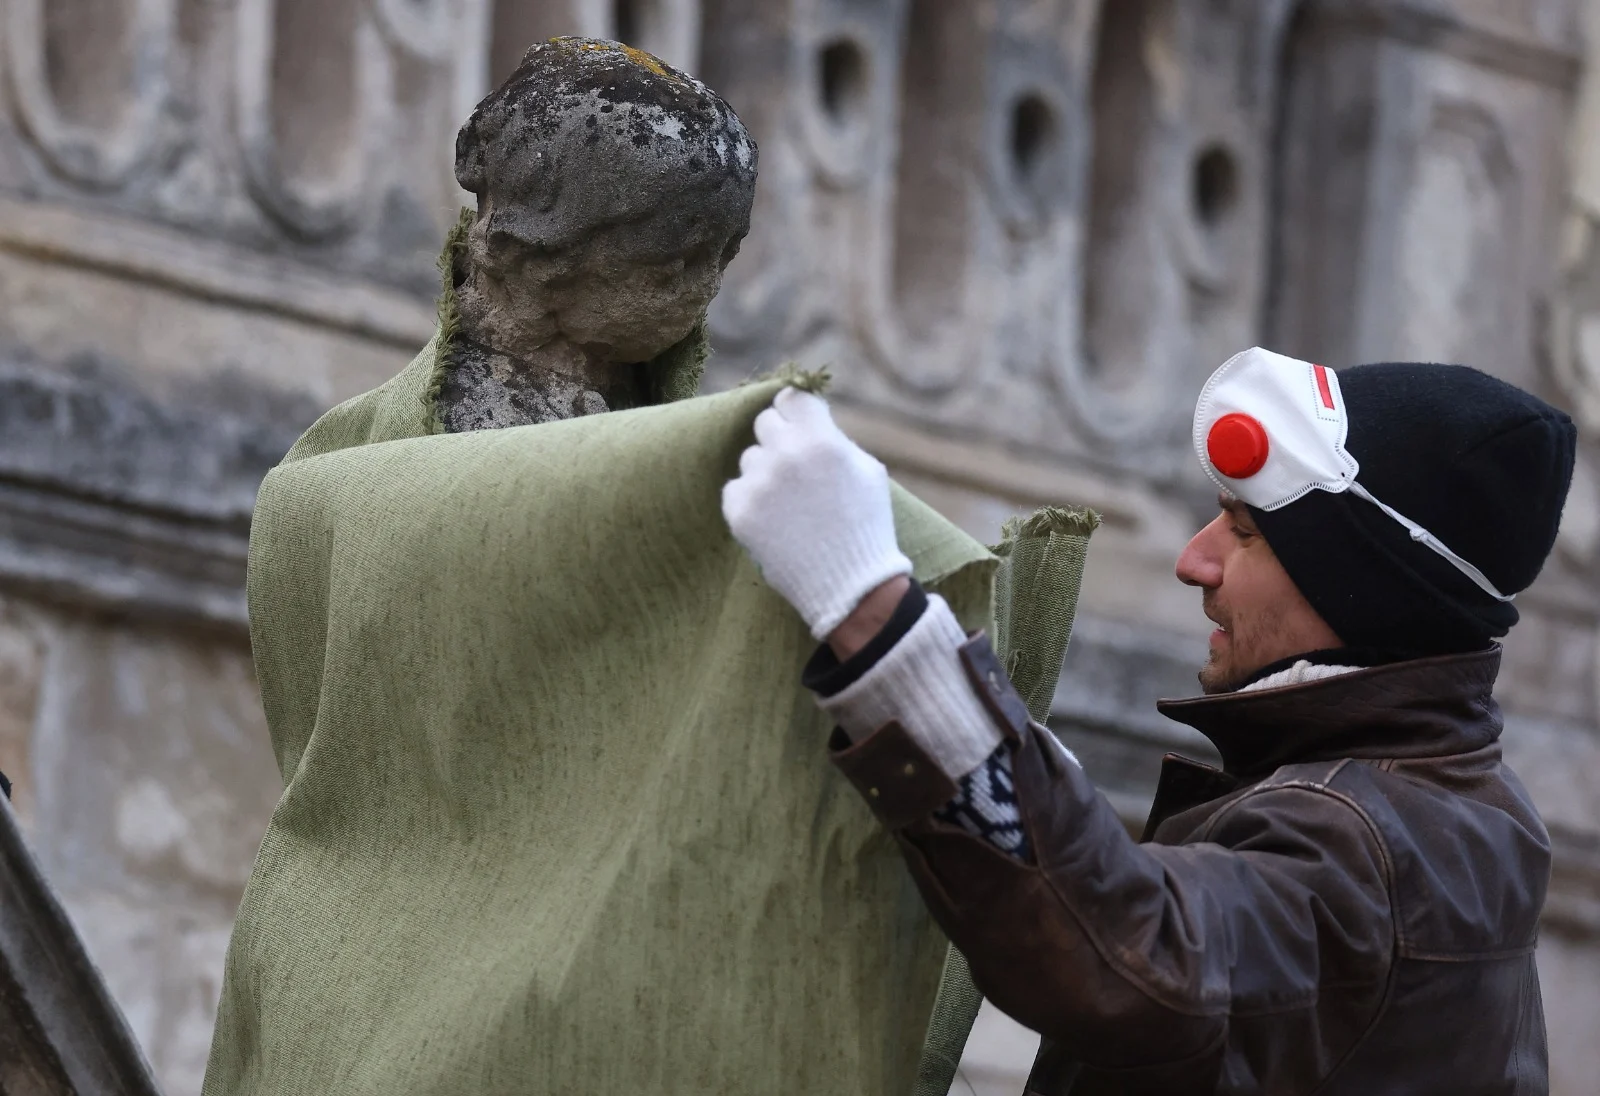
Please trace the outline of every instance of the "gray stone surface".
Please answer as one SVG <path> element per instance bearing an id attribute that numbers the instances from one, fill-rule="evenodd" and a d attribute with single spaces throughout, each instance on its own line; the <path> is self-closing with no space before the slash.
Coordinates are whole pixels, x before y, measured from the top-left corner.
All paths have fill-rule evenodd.
<path id="1" fill-rule="evenodd" d="M 260 480 L 322 409 L 304 398 L 289 401 L 221 372 L 205 386 L 189 386 L 180 401 L 157 399 L 133 386 L 113 362 L 85 358 L 55 370 L 15 358 L 0 362 L 0 477 L 10 484 L 24 484 L 101 499 L 128 508 L 246 527 Z"/>
<path id="2" fill-rule="evenodd" d="M 89 949 L 169 1094 L 199 1092 L 231 922 L 281 785 L 243 640 L 127 619 L 105 618 L 12 600 L 13 611 L 29 621 L 43 666 L 30 735 L 30 766 L 21 777 L 33 803 L 30 837 L 42 870 L 85 937 Z"/>
<path id="3" fill-rule="evenodd" d="M 0 1091 L 10 1096 L 158 1096 L 159 1090 L 139 1045 L 86 950 L 78 932 L 34 862 L 8 804 L 0 800 Z"/>
<path id="4" fill-rule="evenodd" d="M 560 38 L 531 47 L 514 73 L 476 108 L 456 139 L 456 175 L 462 187 L 477 197 L 477 211 L 454 280 L 462 327 L 451 369 L 440 392 L 440 418 L 451 431 L 527 424 L 655 402 L 645 363 L 687 338 L 699 326 L 749 228 L 757 169 L 757 148 L 734 112 L 704 84 L 636 49 L 594 39 Z"/>
<path id="5" fill-rule="evenodd" d="M 26 830 L 31 821 L 33 793 L 31 785 L 31 740 L 40 694 L 44 659 L 41 639 L 26 614 L 19 613 L 9 604 L 0 609 L 0 769 L 12 782 L 11 806 L 19 824 Z"/>
<path id="6" fill-rule="evenodd" d="M 244 626 L 243 579 L 249 520 L 259 482 L 318 411 L 304 400 L 286 400 L 225 375 L 190 390 L 181 406 L 142 393 L 114 366 L 90 359 L 59 370 L 14 361 L 0 364 L 0 580 L 55 600 L 140 616 L 207 622 L 237 630 Z"/>

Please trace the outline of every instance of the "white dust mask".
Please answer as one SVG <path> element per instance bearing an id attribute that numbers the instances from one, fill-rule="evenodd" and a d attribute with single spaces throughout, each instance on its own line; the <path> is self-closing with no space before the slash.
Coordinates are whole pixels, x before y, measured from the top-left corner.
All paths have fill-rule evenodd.
<path id="1" fill-rule="evenodd" d="M 1255 347 L 1230 357 L 1208 380 L 1197 402 L 1193 428 L 1195 453 L 1210 477 L 1225 492 L 1264 512 L 1278 510 L 1314 490 L 1350 493 L 1373 504 L 1408 530 L 1411 538 L 1442 556 L 1494 599 L 1510 602 L 1478 568 L 1451 551 L 1433 534 L 1372 496 L 1356 479 L 1360 463 L 1344 448 L 1349 424 L 1335 371 Z"/>

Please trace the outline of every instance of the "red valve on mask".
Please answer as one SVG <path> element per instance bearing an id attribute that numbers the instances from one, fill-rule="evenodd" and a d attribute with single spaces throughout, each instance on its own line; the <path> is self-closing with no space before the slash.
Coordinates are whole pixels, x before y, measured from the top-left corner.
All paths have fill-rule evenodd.
<path id="1" fill-rule="evenodd" d="M 1212 465 L 1224 476 L 1234 479 L 1245 479 L 1257 474 L 1266 463 L 1269 453 L 1268 435 L 1259 421 L 1252 416 L 1240 413 L 1231 413 L 1223 416 L 1214 423 L 1207 437 L 1207 454 Z"/>

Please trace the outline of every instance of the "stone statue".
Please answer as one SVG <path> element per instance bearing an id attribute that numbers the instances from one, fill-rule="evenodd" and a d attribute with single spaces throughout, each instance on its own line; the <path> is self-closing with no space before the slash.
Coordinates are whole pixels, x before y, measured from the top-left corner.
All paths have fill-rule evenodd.
<path id="1" fill-rule="evenodd" d="M 436 405 L 443 426 L 453 432 L 544 422 L 659 402 L 648 363 L 688 340 L 704 340 L 704 315 L 749 227 L 757 168 L 757 148 L 735 113 L 705 85 L 634 48 L 594 39 L 560 38 L 531 47 L 512 76 L 479 104 L 456 138 L 456 177 L 477 199 L 477 213 L 451 270 L 460 322 Z"/>

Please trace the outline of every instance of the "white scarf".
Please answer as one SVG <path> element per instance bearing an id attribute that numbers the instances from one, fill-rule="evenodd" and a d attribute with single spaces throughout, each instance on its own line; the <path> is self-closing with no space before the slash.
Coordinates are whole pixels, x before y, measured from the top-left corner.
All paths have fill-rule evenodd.
<path id="1" fill-rule="evenodd" d="M 1236 692 L 1243 693 L 1296 685 L 1327 679 L 1356 671 L 1362 667 L 1317 664 L 1304 660 L 1299 660 L 1290 666 L 1240 688 Z"/>

